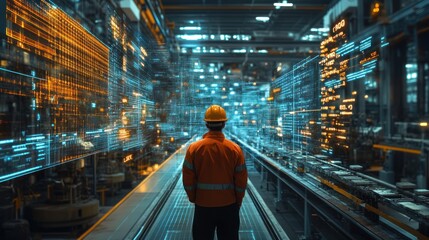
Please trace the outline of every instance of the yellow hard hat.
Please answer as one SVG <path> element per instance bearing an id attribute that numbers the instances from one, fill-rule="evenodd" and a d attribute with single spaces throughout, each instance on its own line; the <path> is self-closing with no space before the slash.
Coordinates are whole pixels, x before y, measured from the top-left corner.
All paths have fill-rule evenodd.
<path id="1" fill-rule="evenodd" d="M 209 122 L 217 122 L 226 121 L 229 119 L 227 119 L 225 110 L 220 106 L 218 105 L 212 105 L 206 110 L 205 115 L 204 121 Z"/>

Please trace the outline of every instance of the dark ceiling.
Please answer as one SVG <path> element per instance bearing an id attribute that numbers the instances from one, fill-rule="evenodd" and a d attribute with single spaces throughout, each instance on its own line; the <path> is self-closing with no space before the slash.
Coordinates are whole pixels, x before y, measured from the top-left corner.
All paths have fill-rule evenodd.
<path id="1" fill-rule="evenodd" d="M 255 49 L 265 49 L 280 52 L 285 51 L 302 53 L 319 49 L 319 41 L 303 41 L 302 37 L 310 33 L 311 28 L 321 28 L 323 17 L 330 6 L 336 2 L 335 0 L 288 0 L 295 5 L 289 9 L 289 7 L 276 9 L 273 3 L 283 1 L 281 0 L 170 0 L 163 0 L 162 4 L 167 21 L 171 22 L 174 27 L 174 33 L 176 36 L 182 34 L 199 34 L 214 35 L 225 34 L 232 35 L 239 34 L 251 36 L 251 41 L 230 41 L 208 40 L 193 41 L 177 40 L 178 44 L 183 47 L 191 47 L 200 46 L 213 47 L 225 49 L 231 49 L 245 46 Z M 188 31 L 180 30 L 180 27 L 193 26 L 200 27 L 202 30 L 194 31 Z M 266 22 L 256 21 L 257 16 L 267 16 L 271 19 Z"/>

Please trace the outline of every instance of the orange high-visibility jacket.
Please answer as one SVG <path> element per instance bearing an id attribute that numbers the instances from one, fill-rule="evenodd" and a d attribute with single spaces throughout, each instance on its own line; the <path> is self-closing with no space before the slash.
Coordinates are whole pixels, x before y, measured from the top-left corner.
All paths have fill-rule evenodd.
<path id="1" fill-rule="evenodd" d="M 190 145 L 187 151 L 183 165 L 182 171 L 183 177 L 183 184 L 190 201 L 200 206 L 207 207 L 215 207 L 226 206 L 235 203 L 241 206 L 247 184 L 247 171 L 243 153 L 240 147 L 233 142 L 225 138 L 224 134 L 219 131 L 210 131 L 204 135 L 202 139 Z"/>

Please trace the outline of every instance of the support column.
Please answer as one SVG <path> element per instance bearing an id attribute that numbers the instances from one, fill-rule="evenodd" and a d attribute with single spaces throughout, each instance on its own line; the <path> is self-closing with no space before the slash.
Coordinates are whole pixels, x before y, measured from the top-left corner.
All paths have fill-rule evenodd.
<path id="1" fill-rule="evenodd" d="M 417 188 L 422 189 L 426 189 L 427 187 L 427 180 L 428 176 L 427 167 L 428 169 L 427 162 L 428 155 L 425 151 L 425 134 L 423 126 L 421 130 L 422 131 L 421 136 L 421 154 L 419 159 L 419 163 L 418 167 L 416 180 Z"/>
<path id="2" fill-rule="evenodd" d="M 393 152 L 389 150 L 384 153 L 386 155 L 385 158 L 383 166 L 383 169 L 380 171 L 379 176 L 380 180 L 387 182 L 391 184 L 395 184 L 395 178 L 394 165 Z"/>
<path id="3" fill-rule="evenodd" d="M 394 8 L 393 4 L 391 0 L 385 0 L 383 3 L 385 11 L 386 16 L 389 16 L 393 14 L 394 12 Z"/>
<path id="4" fill-rule="evenodd" d="M 265 172 L 266 187 L 266 190 L 269 191 L 269 183 L 268 178 L 269 176 L 268 175 L 269 173 L 268 168 Z"/>
<path id="5" fill-rule="evenodd" d="M 282 200 L 281 186 L 281 182 L 280 178 L 277 178 L 277 191 L 276 200 L 275 204 L 276 210 L 279 210 L 279 206 Z"/>
<path id="6" fill-rule="evenodd" d="M 427 69 L 424 68 L 429 64 L 429 51 L 427 45 L 425 41 L 429 40 L 429 34 L 426 32 L 419 34 L 419 29 L 417 29 L 417 26 L 413 26 L 414 42 L 416 50 L 417 70 L 417 107 L 418 119 L 425 119 L 428 115 L 428 92 L 427 94 L 429 78 L 427 75 Z M 417 188 L 423 189 L 427 189 L 428 169 L 428 155 L 425 151 L 425 132 L 427 127 L 422 126 L 420 127 L 421 133 L 421 154 L 419 158 L 419 162 L 417 176 L 416 178 Z"/>
<path id="7" fill-rule="evenodd" d="M 427 41 L 429 41 L 429 30 L 422 33 L 418 33 L 419 30 L 414 27 L 416 32 L 416 40 L 415 42 L 416 46 L 417 62 L 417 83 L 418 97 L 417 101 L 418 105 L 417 111 L 420 116 L 418 117 L 423 118 L 429 115 L 429 92 L 428 94 L 429 86 L 429 72 L 428 68 L 429 64 L 429 48 L 427 45 Z M 426 22 L 429 23 L 429 20 Z"/>
<path id="8" fill-rule="evenodd" d="M 97 196 L 97 157 L 95 155 L 91 155 L 90 157 L 90 161 L 91 159 L 93 163 L 93 192 L 94 196 Z"/>
<path id="9" fill-rule="evenodd" d="M 307 199 L 307 190 L 305 190 L 305 192 L 304 197 L 305 195 L 304 204 L 304 234 L 305 239 L 311 239 L 311 207 Z"/>
<path id="10" fill-rule="evenodd" d="M 358 0 L 357 9 L 357 28 L 356 32 L 358 33 L 364 30 L 365 26 L 365 20 L 366 18 L 365 13 L 366 9 L 364 9 L 365 4 L 365 0 Z"/>
<path id="11" fill-rule="evenodd" d="M 390 56 L 390 46 L 380 48 L 380 75 L 381 81 L 379 87 L 379 118 L 380 124 L 384 130 L 383 132 L 385 138 L 391 138 L 391 109 L 390 98 L 391 70 L 391 66 L 392 62 L 389 62 Z M 382 30 L 384 37 L 387 32 L 387 26 L 383 24 Z"/>

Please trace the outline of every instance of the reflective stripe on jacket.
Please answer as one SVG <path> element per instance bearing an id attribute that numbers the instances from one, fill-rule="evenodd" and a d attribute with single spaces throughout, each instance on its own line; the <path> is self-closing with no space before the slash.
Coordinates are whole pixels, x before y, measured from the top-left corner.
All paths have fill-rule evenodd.
<path id="1" fill-rule="evenodd" d="M 204 135 L 202 139 L 190 145 L 187 151 L 183 165 L 182 171 L 183 177 L 183 184 L 190 201 L 204 207 L 216 207 L 229 205 L 235 203 L 241 205 L 247 184 L 247 171 L 243 153 L 240 147 L 233 142 L 225 138 L 224 134 L 219 131 L 210 131 Z"/>

